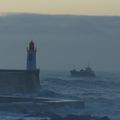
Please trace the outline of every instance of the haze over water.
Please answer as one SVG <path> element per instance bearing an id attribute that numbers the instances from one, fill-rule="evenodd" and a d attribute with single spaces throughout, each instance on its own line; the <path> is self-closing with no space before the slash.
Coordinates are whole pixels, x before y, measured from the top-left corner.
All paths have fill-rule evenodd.
<path id="1" fill-rule="evenodd" d="M 0 64 L 0 68 L 10 68 L 21 69 L 26 67 L 26 49 L 28 42 L 32 39 L 34 40 L 37 46 L 37 63 L 39 67 L 43 70 L 69 70 L 74 68 L 79 69 L 85 67 L 90 63 L 91 67 L 96 71 L 120 71 L 120 57 L 119 53 L 120 49 L 120 33 L 119 35 L 120 27 L 120 17 L 115 17 L 81 16 L 52 16 L 48 15 L 30 14 L 10 14 L 12 15 L 1 16 L 0 19 L 0 56 L 1 60 Z"/>

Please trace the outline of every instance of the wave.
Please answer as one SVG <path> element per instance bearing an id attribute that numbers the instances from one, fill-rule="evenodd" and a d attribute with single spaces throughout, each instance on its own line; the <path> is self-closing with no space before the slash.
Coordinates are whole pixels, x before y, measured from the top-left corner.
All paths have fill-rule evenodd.
<path id="1" fill-rule="evenodd" d="M 67 94 L 58 93 L 50 90 L 41 88 L 39 95 L 39 97 L 43 97 L 52 98 L 67 99 L 73 99 L 78 100 L 80 98 L 78 97 Z"/>
<path id="2" fill-rule="evenodd" d="M 44 80 L 43 81 L 48 83 L 49 85 L 52 84 L 54 86 L 55 85 L 59 86 L 57 85 L 61 86 L 59 85 L 66 86 L 78 86 L 82 87 L 89 88 L 91 87 L 92 89 L 95 85 L 95 87 L 110 88 L 115 88 L 116 89 L 120 87 L 120 82 L 118 80 L 114 80 L 108 79 L 110 80 L 106 79 L 102 79 L 98 78 L 99 79 L 95 78 L 97 79 L 90 79 L 92 78 L 88 79 L 90 78 L 84 79 L 68 79 L 54 78 L 48 78 Z"/>
<path id="3" fill-rule="evenodd" d="M 63 77 L 59 77 L 53 76 L 55 77 L 51 77 L 45 78 L 42 82 L 42 86 L 43 88 L 47 88 L 47 90 L 45 94 L 48 94 L 48 96 L 63 97 L 61 98 L 69 97 L 73 98 L 78 97 L 78 99 L 80 99 L 84 100 L 85 104 L 85 108 L 86 107 L 83 112 L 90 114 L 101 115 L 110 115 L 113 120 L 118 120 L 119 116 L 120 104 L 119 105 L 120 98 L 119 93 L 120 95 L 120 77 L 110 77 L 112 76 L 104 77 L 98 77 L 93 79 L 91 78 L 77 78 Z M 43 93 L 44 95 L 44 92 Z"/>

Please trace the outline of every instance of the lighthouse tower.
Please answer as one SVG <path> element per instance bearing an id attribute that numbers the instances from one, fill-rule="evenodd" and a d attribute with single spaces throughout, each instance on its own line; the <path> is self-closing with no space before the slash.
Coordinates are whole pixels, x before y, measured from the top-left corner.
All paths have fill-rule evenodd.
<path id="1" fill-rule="evenodd" d="M 37 69 L 36 66 L 36 50 L 35 45 L 33 41 L 32 40 L 29 44 L 29 47 L 27 49 L 27 70 L 36 70 Z"/>

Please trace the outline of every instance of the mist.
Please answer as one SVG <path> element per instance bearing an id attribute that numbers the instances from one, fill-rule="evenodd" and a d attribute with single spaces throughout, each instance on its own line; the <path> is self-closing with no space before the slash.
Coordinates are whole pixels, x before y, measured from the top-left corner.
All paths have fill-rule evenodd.
<path id="1" fill-rule="evenodd" d="M 26 69 L 26 48 L 30 40 L 34 40 L 36 44 L 37 50 L 37 66 L 42 70 L 65 70 L 78 69 L 86 67 L 89 63 L 94 70 L 99 71 L 120 71 L 120 53 L 119 55 L 120 47 L 120 17 L 112 16 L 80 16 L 50 15 L 28 14 L 7 14 L 9 15 L 0 16 L 0 69 Z"/>

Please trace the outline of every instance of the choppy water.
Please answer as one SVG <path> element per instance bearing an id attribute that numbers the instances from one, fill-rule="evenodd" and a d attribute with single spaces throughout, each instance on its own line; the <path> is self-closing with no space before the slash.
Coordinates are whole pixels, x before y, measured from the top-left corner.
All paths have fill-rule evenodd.
<path id="1" fill-rule="evenodd" d="M 97 73 L 97 77 L 95 78 L 71 78 L 69 74 L 69 72 L 49 71 L 42 71 L 40 77 L 41 75 L 41 91 L 39 96 L 49 98 L 69 99 L 76 100 L 80 100 L 85 102 L 85 109 L 74 106 L 64 106 L 59 108 L 51 107 L 47 108 L 48 110 L 53 111 L 55 110 L 57 113 L 64 114 L 89 114 L 95 116 L 107 116 L 113 120 L 120 120 L 120 74 L 118 73 Z M 16 120 L 20 118 L 23 118 L 26 120 L 36 120 L 41 118 L 33 117 L 26 117 L 24 118 L 24 114 L 21 114 L 21 110 L 25 112 L 23 109 L 25 107 L 24 103 L 22 103 L 18 105 L 14 104 L 5 105 L 1 105 L 0 108 L 2 107 L 4 109 L 9 109 L 9 111 L 7 112 L 0 112 L 0 119 L 3 120 Z M 30 104 L 25 109 L 34 111 L 44 109 L 39 106 Z M 16 112 L 11 112 L 14 111 Z"/>
<path id="2" fill-rule="evenodd" d="M 71 78 L 67 72 L 57 72 L 54 71 L 50 72 L 42 72 L 41 75 L 42 85 L 42 89 L 45 89 L 49 91 L 53 91 L 57 96 L 57 94 L 65 96 L 66 98 L 71 96 L 72 99 L 76 99 L 76 98 L 84 101 L 86 106 L 85 109 L 81 110 L 82 112 L 82 113 L 95 115 L 102 116 L 108 116 L 113 120 L 119 120 L 120 118 L 120 74 L 118 73 L 97 73 L 97 77 L 95 78 Z"/>

